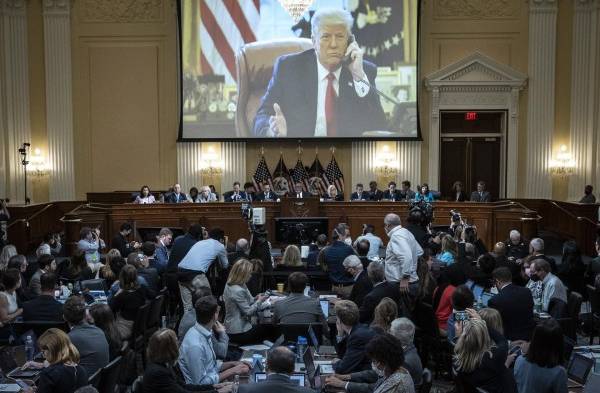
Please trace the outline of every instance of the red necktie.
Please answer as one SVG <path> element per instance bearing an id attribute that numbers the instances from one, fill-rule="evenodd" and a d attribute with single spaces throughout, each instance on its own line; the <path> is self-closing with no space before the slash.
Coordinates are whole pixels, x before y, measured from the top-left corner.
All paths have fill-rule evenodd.
<path id="1" fill-rule="evenodd" d="M 325 100 L 325 111 L 327 130 L 327 136 L 331 137 L 336 135 L 337 128 L 336 111 L 336 100 L 337 98 L 333 83 L 335 79 L 335 76 L 332 72 L 327 75 L 328 84 L 327 85 Z"/>

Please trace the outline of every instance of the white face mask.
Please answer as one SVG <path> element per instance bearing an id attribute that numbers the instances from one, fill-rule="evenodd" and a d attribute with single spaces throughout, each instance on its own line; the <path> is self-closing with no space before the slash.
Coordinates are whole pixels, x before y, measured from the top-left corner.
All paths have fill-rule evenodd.
<path id="1" fill-rule="evenodd" d="M 344 242 L 348 245 L 352 246 L 352 242 L 351 238 L 348 237 L 344 239 Z"/>
<path id="2" fill-rule="evenodd" d="M 375 371 L 379 377 L 383 377 L 384 375 L 384 370 L 381 369 L 377 367 L 375 363 L 372 362 L 372 367 L 373 371 Z"/>

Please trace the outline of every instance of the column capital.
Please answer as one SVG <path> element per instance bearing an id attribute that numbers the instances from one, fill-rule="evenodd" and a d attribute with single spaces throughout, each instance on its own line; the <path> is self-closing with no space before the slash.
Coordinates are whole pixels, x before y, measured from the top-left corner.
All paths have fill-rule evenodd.
<path id="1" fill-rule="evenodd" d="M 71 1 L 69 0 L 43 0 L 43 11 L 44 15 L 69 15 L 70 11 Z"/>
<path id="2" fill-rule="evenodd" d="M 530 13 L 558 13 L 558 0 L 529 0 L 529 5 Z"/>
<path id="3" fill-rule="evenodd" d="M 0 0 L 0 15 L 5 14 L 22 15 L 24 16 L 26 12 L 26 0 Z"/>

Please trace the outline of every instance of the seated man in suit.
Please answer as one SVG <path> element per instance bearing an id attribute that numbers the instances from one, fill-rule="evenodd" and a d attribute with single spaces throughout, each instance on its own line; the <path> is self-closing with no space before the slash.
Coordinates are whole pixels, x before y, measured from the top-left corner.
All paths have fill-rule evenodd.
<path id="1" fill-rule="evenodd" d="M 410 181 L 406 180 L 405 180 L 401 182 L 400 199 L 403 200 L 407 200 L 407 201 L 415 199 L 416 195 L 416 193 L 412 190 L 411 189 L 411 185 Z"/>
<path id="2" fill-rule="evenodd" d="M 359 307 L 361 306 L 364 298 L 372 289 L 373 285 L 368 276 L 359 257 L 355 255 L 350 255 L 343 260 L 343 265 L 347 273 L 353 277 L 354 283 L 348 299 L 353 302 Z"/>
<path id="3" fill-rule="evenodd" d="M 394 181 L 390 181 L 388 185 L 388 189 L 387 190 L 383 192 L 382 199 L 383 200 L 393 201 L 397 201 L 401 200 L 401 196 L 399 191 L 396 188 L 396 184 Z"/>
<path id="4" fill-rule="evenodd" d="M 351 201 L 364 201 L 369 200 L 369 195 L 363 191 L 363 184 L 361 183 L 357 183 L 356 186 L 356 190 L 355 192 L 351 194 Z"/>
<path id="5" fill-rule="evenodd" d="M 591 185 L 586 185 L 584 191 L 584 196 L 580 199 L 579 203 L 592 204 L 596 203 L 596 198 L 594 194 L 592 193 L 593 191 L 593 186 Z"/>
<path id="6" fill-rule="evenodd" d="M 363 52 L 350 33 L 353 23 L 351 14 L 346 9 L 319 9 L 311 19 L 313 48 L 303 52 L 278 57 L 274 67 L 272 76 L 255 118 L 253 130 L 254 135 L 260 137 L 343 137 L 359 136 L 370 130 L 385 130 L 389 128 L 375 86 L 377 69 L 375 65 L 363 60 Z"/>
<path id="7" fill-rule="evenodd" d="M 306 387 L 300 386 L 290 379 L 290 375 L 294 373 L 296 355 L 288 348 L 281 345 L 270 350 L 267 356 L 266 369 L 267 367 L 267 379 L 258 383 L 241 384 L 239 387 L 239 393 L 314 393 L 314 391 Z"/>
<path id="8" fill-rule="evenodd" d="M 389 297 L 397 303 L 400 303 L 400 292 L 397 283 L 390 283 L 385 280 L 385 272 L 384 263 L 377 261 L 372 261 L 367 268 L 367 274 L 373 285 L 373 287 L 369 293 L 365 296 L 359 310 L 359 319 L 361 323 L 371 323 L 374 318 L 374 313 L 375 309 L 381 300 L 385 297 Z"/>
<path id="9" fill-rule="evenodd" d="M 336 323 L 337 333 L 337 337 L 342 337 L 336 347 L 339 360 L 334 359 L 333 368 L 336 374 L 347 374 L 358 371 L 371 369 L 371 360 L 366 356 L 365 347 L 370 340 L 377 334 L 368 326 L 359 323 L 359 311 L 357 305 L 348 300 L 343 300 L 336 303 L 335 308 L 337 319 Z"/>
<path id="10" fill-rule="evenodd" d="M 492 276 L 495 282 L 495 285 L 498 290 L 498 294 L 490 299 L 488 303 L 489 307 L 498 310 L 501 315 L 504 335 L 509 340 L 514 341 L 519 340 L 530 341 L 535 324 L 533 317 L 533 300 L 531 291 L 526 288 L 512 284 L 512 275 L 508 267 L 499 267 L 494 270 Z"/>
<path id="11" fill-rule="evenodd" d="M 41 294 L 41 282 L 40 277 L 45 273 L 52 272 L 56 271 L 57 265 L 54 256 L 46 254 L 42 254 L 38 259 L 38 268 L 32 276 L 30 280 L 29 286 L 29 290 L 32 296 L 37 296 Z"/>
<path id="12" fill-rule="evenodd" d="M 265 182 L 262 186 L 263 191 L 257 194 L 256 199 L 258 201 L 276 201 L 277 199 L 277 195 L 271 190 L 271 186 L 269 183 Z"/>
<path id="13" fill-rule="evenodd" d="M 382 199 L 383 197 L 383 193 L 382 191 L 378 189 L 378 185 L 376 181 L 371 181 L 369 184 L 369 190 L 368 192 L 369 200 L 374 201 L 378 201 Z"/>
<path id="14" fill-rule="evenodd" d="M 251 202 L 256 199 L 256 190 L 255 190 L 253 182 L 246 182 L 244 185 L 244 192 L 246 196 L 246 200 L 250 202 Z"/>
<path id="15" fill-rule="evenodd" d="M 173 185 L 173 192 L 169 193 L 165 198 L 165 203 L 183 203 L 187 202 L 187 198 L 186 194 L 181 192 L 181 188 L 180 184 L 177 183 Z"/>
<path id="16" fill-rule="evenodd" d="M 470 200 L 473 202 L 491 202 L 491 196 L 489 192 L 485 191 L 486 185 L 484 181 L 479 181 L 477 184 L 477 191 L 473 191 Z"/>
<path id="17" fill-rule="evenodd" d="M 22 316 L 24 321 L 63 321 L 63 305 L 55 299 L 55 291 L 57 280 L 57 278 L 55 274 L 51 272 L 41 274 L 40 279 L 41 292 L 39 296 L 33 299 L 23 303 L 23 311 Z"/>
<path id="18" fill-rule="evenodd" d="M 233 183 L 233 190 L 228 192 L 224 193 L 223 197 L 225 202 L 239 202 L 244 200 L 248 200 L 245 192 L 240 190 L 240 182 L 237 181 Z"/>
<path id="19" fill-rule="evenodd" d="M 299 199 L 306 198 L 311 196 L 309 192 L 303 191 L 303 183 L 301 182 L 297 182 L 295 183 L 294 184 L 294 188 L 293 192 L 288 193 L 288 197 L 291 198 L 295 198 Z"/>
<path id="20" fill-rule="evenodd" d="M 307 296 L 303 293 L 308 282 L 308 277 L 303 272 L 294 272 L 288 276 L 288 284 L 289 296 L 273 304 L 273 322 L 277 324 L 282 323 L 286 324 L 299 323 L 322 323 L 326 332 L 327 330 L 327 323 L 318 299 Z"/>

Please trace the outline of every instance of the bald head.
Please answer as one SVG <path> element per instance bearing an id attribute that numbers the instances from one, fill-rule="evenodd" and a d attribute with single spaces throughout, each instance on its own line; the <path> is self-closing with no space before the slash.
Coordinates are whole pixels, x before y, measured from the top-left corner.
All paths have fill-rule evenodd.
<path id="1" fill-rule="evenodd" d="M 290 374 L 294 373 L 295 363 L 295 354 L 289 348 L 282 346 L 278 346 L 269 351 L 267 358 L 267 369 L 269 373 Z"/>
<path id="2" fill-rule="evenodd" d="M 237 240 L 236 245 L 236 251 L 242 252 L 244 253 L 248 253 L 249 247 L 249 242 L 245 238 L 241 238 Z"/>
<path id="3" fill-rule="evenodd" d="M 384 229 L 387 235 L 392 229 L 401 225 L 401 221 L 400 217 L 396 214 L 392 213 L 390 213 L 385 216 L 384 221 Z"/>

